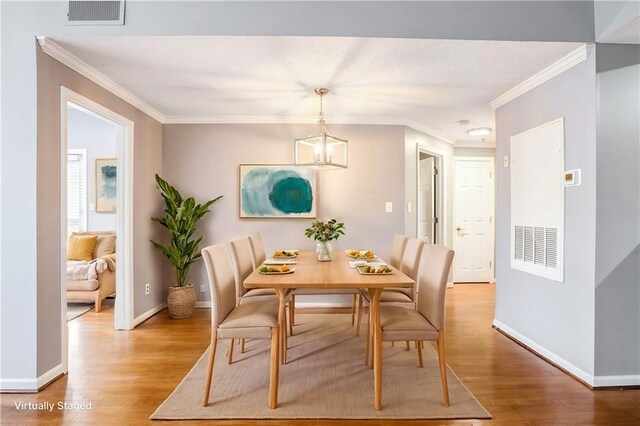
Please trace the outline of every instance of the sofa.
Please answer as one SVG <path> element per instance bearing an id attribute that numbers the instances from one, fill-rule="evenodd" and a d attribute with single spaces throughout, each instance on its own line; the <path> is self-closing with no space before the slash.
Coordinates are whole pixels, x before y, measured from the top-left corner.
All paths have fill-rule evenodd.
<path id="1" fill-rule="evenodd" d="M 115 251 L 116 235 L 114 231 L 90 231 L 86 232 L 75 232 L 70 235 L 67 247 L 67 268 L 66 301 L 90 301 L 95 303 L 95 311 L 100 312 L 103 299 L 110 295 L 115 293 L 116 265 L 116 255 Z"/>

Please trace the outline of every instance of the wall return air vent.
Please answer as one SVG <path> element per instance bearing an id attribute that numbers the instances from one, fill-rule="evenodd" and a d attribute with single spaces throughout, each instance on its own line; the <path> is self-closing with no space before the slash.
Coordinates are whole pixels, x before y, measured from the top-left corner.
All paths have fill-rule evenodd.
<path id="1" fill-rule="evenodd" d="M 67 25 L 124 25 L 125 7 L 125 0 L 68 0 L 67 19 Z"/>
<path id="2" fill-rule="evenodd" d="M 564 168 L 564 119 L 558 119 L 522 133 L 512 136 L 510 146 L 511 170 L 511 268 L 557 281 L 563 281 L 564 184 L 563 180 Z"/>

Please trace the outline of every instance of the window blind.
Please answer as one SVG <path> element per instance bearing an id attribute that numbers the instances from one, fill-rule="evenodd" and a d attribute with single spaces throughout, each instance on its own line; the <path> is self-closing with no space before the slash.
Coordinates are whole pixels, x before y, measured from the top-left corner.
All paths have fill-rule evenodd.
<path id="1" fill-rule="evenodd" d="M 69 233 L 87 231 L 87 215 L 86 160 L 86 150 L 82 149 L 69 149 L 67 157 L 67 223 Z"/>

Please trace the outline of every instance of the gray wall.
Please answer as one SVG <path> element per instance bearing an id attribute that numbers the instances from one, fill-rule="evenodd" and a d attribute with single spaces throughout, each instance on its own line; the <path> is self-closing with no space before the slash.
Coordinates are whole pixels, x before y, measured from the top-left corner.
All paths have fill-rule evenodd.
<path id="1" fill-rule="evenodd" d="M 268 255 L 277 248 L 314 249 L 314 242 L 304 237 L 304 230 L 311 223 L 311 219 L 239 219 L 238 164 L 291 164 L 293 160 L 293 139 L 313 133 L 314 125 L 229 125 L 164 125 L 163 177 L 186 195 L 195 196 L 200 202 L 223 194 L 223 199 L 214 205 L 211 213 L 202 220 L 199 230 L 205 237 L 202 246 L 227 242 L 231 239 L 261 232 Z M 330 133 L 349 140 L 349 165 L 348 169 L 318 171 L 318 219 L 325 220 L 335 218 L 345 223 L 346 235 L 331 243 L 335 250 L 356 248 L 373 250 L 383 258 L 388 258 L 394 234 L 404 232 L 403 192 L 404 170 L 404 126 L 329 125 Z M 191 277 L 201 301 L 210 301 L 209 295 L 199 293 L 199 285 L 208 285 L 204 265 L 200 262 L 192 269 Z M 336 301 L 350 304 L 350 300 L 317 298 L 300 301 L 325 303 Z M 165 286 L 173 285 L 172 272 L 165 267 Z M 385 213 L 385 204 L 388 200 L 393 203 L 393 213 Z"/>
<path id="2" fill-rule="evenodd" d="M 37 162 L 36 128 L 37 124 L 36 51 L 34 36 L 39 35 L 277 35 L 409 37 L 443 39 L 594 41 L 593 7 L 590 2 L 369 2 L 230 3 L 216 2 L 127 2 L 125 26 L 64 26 L 66 2 L 4 2 L 0 3 L 2 105 L 12 105 L 1 109 L 2 128 L 0 150 L 0 204 L 12 209 L 3 209 L 0 224 L 0 268 L 2 287 L 1 341 L 2 355 L 0 377 L 26 384 L 37 378 L 36 353 L 54 353 L 60 344 L 36 344 L 37 336 L 48 333 L 57 334 L 58 321 L 40 321 L 36 300 L 45 300 L 50 294 L 38 286 L 37 274 L 54 272 L 46 262 L 33 267 L 39 247 L 38 238 L 55 238 L 37 225 L 37 177 L 48 168 Z M 155 163 L 155 151 L 140 159 L 142 173 Z M 138 174 L 148 191 L 153 191 L 147 176 Z M 133 225 L 147 226 L 141 219 Z M 143 261 L 153 260 L 145 252 Z M 90 87 L 92 83 L 82 82 L 81 87 Z M 149 125 L 144 131 L 153 131 L 155 126 Z M 56 221 L 55 216 L 41 221 Z"/>
<path id="3" fill-rule="evenodd" d="M 640 46 L 623 46 L 597 45 L 599 71 L 597 75 L 598 105 L 597 132 L 597 192 L 595 294 L 595 337 L 595 373 L 599 376 L 626 375 L 640 375 L 640 110 Z M 637 64 L 609 70 L 612 63 L 619 63 L 612 55 L 621 55 L 624 60 L 632 59 Z"/>
<path id="4" fill-rule="evenodd" d="M 99 158 L 116 158 L 116 127 L 110 123 L 74 108 L 68 108 L 68 149 L 81 148 L 86 149 L 86 172 L 87 206 L 85 206 L 87 213 L 87 230 L 96 231 L 116 230 L 116 212 L 95 212 L 96 197 L 95 182 L 95 160 Z"/>
<path id="5" fill-rule="evenodd" d="M 159 238 L 159 228 L 150 222 L 150 217 L 161 212 L 161 203 L 155 189 L 154 173 L 162 171 L 162 125 L 148 116 L 49 56 L 37 50 L 38 93 L 37 170 L 36 176 L 37 190 L 37 231 L 36 236 L 37 264 L 38 314 L 37 345 L 48 350 L 38 352 L 37 371 L 39 376 L 60 363 L 60 304 L 50 302 L 60 300 L 62 288 L 61 277 L 60 229 L 61 219 L 60 192 L 60 87 L 64 86 L 129 119 L 134 122 L 133 183 L 133 234 L 134 316 L 138 316 L 163 302 L 160 255 L 148 243 L 149 238 Z M 151 295 L 145 295 L 144 287 L 148 281 L 151 285 Z"/>
<path id="6" fill-rule="evenodd" d="M 563 284 L 510 268 L 510 169 L 497 164 L 496 171 L 496 319 L 537 344 L 589 375 L 594 375 L 594 321 L 595 287 L 594 279 L 596 212 L 596 140 L 595 56 L 593 52 L 588 59 L 496 110 L 497 143 L 496 158 L 508 155 L 511 136 L 561 117 L 565 118 L 565 169 L 582 168 L 582 185 L 565 189 L 565 279 Z"/>

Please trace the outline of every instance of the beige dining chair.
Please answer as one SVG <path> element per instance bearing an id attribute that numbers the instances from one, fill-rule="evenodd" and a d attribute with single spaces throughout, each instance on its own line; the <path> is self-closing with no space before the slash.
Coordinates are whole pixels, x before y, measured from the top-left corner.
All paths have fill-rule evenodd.
<path id="1" fill-rule="evenodd" d="M 436 245 L 428 245 L 425 249 L 425 259 L 418 285 L 419 297 L 416 310 L 394 305 L 380 305 L 380 322 L 383 341 L 415 341 L 418 350 L 419 366 L 423 368 L 422 347 L 422 341 L 436 341 L 437 345 L 440 373 L 445 407 L 450 405 L 446 370 L 445 349 L 445 317 L 447 280 L 455 253 L 447 247 Z"/>
<path id="2" fill-rule="evenodd" d="M 235 269 L 236 304 L 240 305 L 248 303 L 264 303 L 268 302 L 279 301 L 277 294 L 274 289 L 248 289 L 244 287 L 243 282 L 254 271 L 251 249 L 251 245 L 249 237 L 241 237 L 229 241 L 231 255 Z M 286 323 L 286 318 L 282 325 L 283 329 L 281 336 L 283 340 L 284 352 L 287 348 Z M 228 354 L 228 362 L 232 363 L 234 341 L 232 339 Z M 245 339 L 240 339 L 240 351 L 244 352 Z M 284 301 L 291 306 L 291 294 L 289 292 Z M 286 354 L 283 354 L 282 359 L 283 364 L 286 359 Z M 290 332 L 292 327 L 290 324 Z"/>
<path id="3" fill-rule="evenodd" d="M 424 242 L 416 238 L 406 238 L 403 251 L 402 259 L 399 270 L 412 279 L 417 282 L 417 277 L 424 247 Z M 386 304 L 403 305 L 403 307 L 408 307 L 415 308 L 415 302 L 416 286 L 411 288 L 386 289 L 382 291 L 380 298 L 380 305 Z M 367 337 L 365 351 L 365 361 L 369 363 L 370 357 L 370 353 L 369 349 L 372 336 L 371 323 L 371 318 L 369 315 L 369 320 L 367 324 Z M 361 292 L 369 304 L 371 299 L 366 289 Z M 397 241 L 394 236 L 394 243 Z M 407 349 L 409 347 L 407 342 Z"/>
<path id="4" fill-rule="evenodd" d="M 400 269 L 403 256 L 406 245 L 408 238 L 403 235 L 395 234 L 392 245 L 390 260 L 389 262 L 391 266 L 397 269 Z"/>
<path id="5" fill-rule="evenodd" d="M 279 377 L 279 335 L 278 314 L 279 308 L 277 300 L 263 303 L 252 303 L 236 305 L 236 291 L 234 281 L 234 275 L 227 248 L 223 243 L 204 248 L 201 252 L 205 263 L 209 284 L 211 299 L 211 342 L 202 405 L 207 406 L 209 401 L 216 349 L 218 339 L 264 339 L 271 339 L 270 383 L 269 392 L 269 408 L 277 408 L 278 381 Z"/>
<path id="6" fill-rule="evenodd" d="M 266 254 L 263 243 L 262 237 L 260 233 L 256 233 L 249 236 L 249 240 L 252 251 L 253 269 L 257 268 L 261 265 L 266 261 Z"/>

